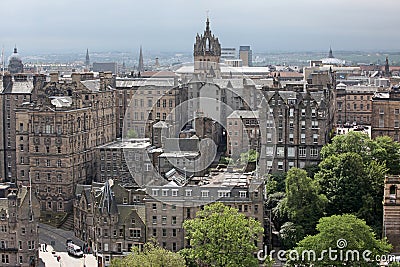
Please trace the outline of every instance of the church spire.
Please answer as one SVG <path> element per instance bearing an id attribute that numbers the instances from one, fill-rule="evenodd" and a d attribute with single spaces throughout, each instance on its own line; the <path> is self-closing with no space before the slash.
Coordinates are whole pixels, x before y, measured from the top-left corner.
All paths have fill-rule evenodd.
<path id="1" fill-rule="evenodd" d="M 209 23 L 210 25 L 209 18 L 207 15 L 206 26 L 206 31 L 209 32 L 210 30 Z"/>
<path id="2" fill-rule="evenodd" d="M 85 64 L 86 68 L 88 68 L 89 70 L 90 65 L 90 61 L 88 48 L 87 47 L 86 55 Z"/>
<path id="3" fill-rule="evenodd" d="M 330 48 L 328 58 L 334 58 L 331 46 Z"/>
<path id="4" fill-rule="evenodd" d="M 388 77 L 390 76 L 390 69 L 388 57 L 386 57 L 385 64 L 385 76 Z"/>
<path id="5" fill-rule="evenodd" d="M 140 46 L 140 52 L 139 59 L 138 70 L 139 72 L 143 72 L 144 70 L 144 64 L 143 59 L 142 46 Z"/>

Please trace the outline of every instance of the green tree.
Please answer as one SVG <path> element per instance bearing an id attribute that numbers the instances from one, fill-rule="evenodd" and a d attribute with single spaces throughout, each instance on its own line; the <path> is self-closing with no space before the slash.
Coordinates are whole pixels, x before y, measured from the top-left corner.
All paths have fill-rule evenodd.
<path id="1" fill-rule="evenodd" d="M 362 207 L 362 197 L 369 192 L 368 181 L 365 179 L 366 175 L 363 162 L 361 157 L 358 153 L 351 152 L 331 156 L 323 160 L 320 164 L 320 171 L 315 175 L 315 179 L 319 182 L 322 191 L 326 196 L 328 200 L 328 208 L 327 206 L 328 215 L 348 213 L 357 213 Z"/>
<path id="2" fill-rule="evenodd" d="M 240 162 L 242 165 L 246 165 L 248 163 L 252 162 L 256 162 L 258 158 L 258 152 L 254 150 L 250 150 L 247 152 L 241 153 L 240 156 Z"/>
<path id="3" fill-rule="evenodd" d="M 135 130 L 131 129 L 127 132 L 126 137 L 127 138 L 137 138 L 138 136 L 137 132 Z"/>
<path id="4" fill-rule="evenodd" d="M 388 136 L 382 136 L 375 138 L 375 140 L 377 147 L 373 153 L 373 157 L 381 163 L 385 163 L 388 173 L 393 174 L 400 174 L 400 143 L 394 141 Z"/>
<path id="5" fill-rule="evenodd" d="M 266 177 L 266 188 L 268 196 L 270 194 L 272 194 L 278 192 L 283 192 L 285 191 L 285 187 L 286 173 L 284 172 L 280 172 L 278 173 L 267 174 Z"/>
<path id="6" fill-rule="evenodd" d="M 368 164 L 372 161 L 376 161 L 381 164 L 384 164 L 389 174 L 400 174 L 400 143 L 393 141 L 390 137 L 386 136 L 378 137 L 373 140 L 370 139 L 368 135 L 363 133 L 352 131 L 345 135 L 339 135 L 334 137 L 331 143 L 324 146 L 321 151 L 321 155 L 323 159 L 327 158 L 330 156 L 349 152 L 353 152 L 361 156 L 364 164 Z"/>
<path id="7" fill-rule="evenodd" d="M 376 255 L 386 255 L 391 249 L 391 245 L 385 240 L 378 240 L 370 227 L 362 220 L 353 215 L 346 214 L 344 215 L 336 215 L 329 217 L 324 217 L 320 219 L 316 228 L 319 233 L 312 236 L 308 236 L 299 242 L 295 250 L 287 254 L 289 259 L 288 265 L 292 266 L 300 264 L 303 266 L 313 264 L 316 266 L 377 266 L 377 262 L 368 261 L 368 258 L 374 260 Z M 372 254 L 363 254 L 365 250 L 369 250 Z M 325 253 L 330 250 L 336 250 L 332 254 Z M 315 254 L 309 252 L 314 250 Z"/>
<path id="8" fill-rule="evenodd" d="M 189 258 L 189 261 L 193 261 L 202 266 L 228 267 L 239 266 L 247 267 L 254 266 L 258 266 L 258 260 L 254 257 L 254 253 L 258 251 L 255 245 L 255 241 L 261 242 L 263 230 L 260 223 L 253 218 L 247 218 L 236 209 L 226 206 L 219 202 L 205 206 L 203 210 L 197 211 L 196 218 L 184 221 L 183 226 L 187 234 L 186 238 L 189 240 L 191 247 L 182 252 Z"/>
<path id="9" fill-rule="evenodd" d="M 305 236 L 304 230 L 302 226 L 294 224 L 293 222 L 287 222 L 282 225 L 282 226 L 279 232 L 279 233 L 283 248 L 288 249 L 295 247 L 298 242 Z"/>
<path id="10" fill-rule="evenodd" d="M 158 246 L 151 242 L 147 242 L 144 246 L 143 250 L 141 252 L 136 246 L 132 247 L 132 251 L 133 252 L 121 259 L 114 259 L 111 263 L 111 267 L 175 267 L 185 267 L 185 260 L 180 254 L 172 252 Z"/>
<path id="11" fill-rule="evenodd" d="M 288 172 L 286 178 L 286 197 L 285 208 L 288 214 L 289 220 L 295 224 L 301 226 L 304 230 L 305 234 L 309 234 L 314 232 L 315 226 L 319 219 L 323 216 L 327 200 L 324 195 L 319 194 L 318 184 L 308 176 L 306 171 L 298 168 L 291 168 Z"/>
<path id="12" fill-rule="evenodd" d="M 387 172 L 395 172 L 398 165 L 399 155 L 399 144 L 395 143 L 388 137 L 380 137 L 374 140 L 369 139 L 367 135 L 356 132 L 351 132 L 345 135 L 336 136 L 331 143 L 323 147 L 321 153 L 323 160 L 319 165 L 319 172 L 315 175 L 315 179 L 319 182 L 322 192 L 328 197 L 328 215 L 350 213 L 354 214 L 363 219 L 379 234 L 382 228 L 382 220 L 383 208 L 382 204 L 383 198 L 384 177 Z"/>

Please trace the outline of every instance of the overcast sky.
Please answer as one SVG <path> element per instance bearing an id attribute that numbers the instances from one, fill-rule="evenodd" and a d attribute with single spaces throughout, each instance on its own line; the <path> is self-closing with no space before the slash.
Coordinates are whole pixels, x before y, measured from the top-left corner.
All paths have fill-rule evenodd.
<path id="1" fill-rule="evenodd" d="M 21 54 L 51 52 L 82 52 L 87 48 L 91 51 L 137 51 L 142 44 L 144 50 L 156 52 L 183 51 L 192 51 L 196 33 L 204 32 L 207 9 L 211 22 L 211 28 L 214 34 L 219 37 L 222 47 L 237 47 L 241 45 L 251 45 L 254 52 L 283 51 L 327 51 L 331 45 L 334 50 L 400 50 L 400 0 L 275 0 L 148 0 L 144 1 L 128 0 L 1 0 L 0 5 L 1 10 L 0 14 L 1 20 L 0 43 L 8 53 L 16 43 Z"/>

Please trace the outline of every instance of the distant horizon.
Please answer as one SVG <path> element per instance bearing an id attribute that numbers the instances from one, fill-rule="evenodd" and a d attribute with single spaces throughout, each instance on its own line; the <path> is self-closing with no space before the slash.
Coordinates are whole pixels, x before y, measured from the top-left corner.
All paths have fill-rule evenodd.
<path id="1" fill-rule="evenodd" d="M 398 33 L 398 10 L 400 10 L 400 1 L 394 0 L 369 1 L 357 0 L 301 0 L 297 1 L 285 0 L 271 2 L 267 1 L 251 0 L 244 2 L 240 0 L 220 1 L 205 0 L 199 1 L 172 0 L 166 1 L 153 0 L 145 1 L 116 0 L 111 2 L 104 0 L 89 1 L 71 0 L 43 0 L 39 1 L 21 0 L 2 0 L 2 32 L 0 40 L 0 46 L 4 46 L 5 54 L 10 55 L 15 44 L 22 55 L 37 54 L 84 53 L 88 47 L 91 52 L 123 51 L 134 54 L 139 53 L 140 46 L 149 53 L 158 53 L 179 51 L 190 53 L 195 41 L 196 34 L 202 34 L 205 28 L 206 17 L 210 17 L 210 27 L 213 34 L 218 37 L 222 47 L 238 47 L 242 45 L 250 45 L 254 53 L 297 52 L 327 52 L 331 46 L 334 51 L 364 51 L 369 52 L 396 51 L 400 49 L 400 37 Z"/>
<path id="2" fill-rule="evenodd" d="M 76 54 L 74 55 L 82 54 L 86 54 L 86 48 L 84 51 L 74 50 L 48 51 L 21 51 L 17 45 L 18 53 L 21 57 L 24 57 L 38 55 L 61 55 Z M 328 49 L 302 50 L 278 50 L 260 51 L 256 51 L 252 49 L 253 54 L 273 54 L 296 53 L 324 53 L 328 54 L 329 48 Z M 393 54 L 400 53 L 400 49 L 356 49 L 336 50 L 332 48 L 333 54 L 338 53 L 353 53 L 357 52 L 364 53 L 389 53 Z M 159 50 L 147 49 L 143 47 L 143 53 L 158 54 L 191 54 L 194 52 L 189 50 L 185 51 L 177 50 L 176 51 L 172 50 Z M 139 51 L 129 50 L 118 50 L 114 49 L 106 50 L 108 49 L 91 51 L 89 47 L 89 54 L 95 54 L 102 53 L 100 54 L 111 53 L 118 53 L 135 54 L 139 55 Z M 8 54 L 6 49 L 4 49 L 4 56 L 7 57 L 11 55 L 14 48 Z M 227 46 L 227 48 L 231 48 L 233 46 Z M 238 46 L 237 48 L 237 54 L 239 51 Z"/>

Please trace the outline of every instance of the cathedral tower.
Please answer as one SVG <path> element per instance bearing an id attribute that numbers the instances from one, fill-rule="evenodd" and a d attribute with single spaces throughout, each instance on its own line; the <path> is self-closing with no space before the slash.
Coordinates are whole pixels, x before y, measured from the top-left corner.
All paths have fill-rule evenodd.
<path id="1" fill-rule="evenodd" d="M 217 37 L 214 36 L 211 32 L 209 24 L 210 24 L 209 20 L 207 17 L 206 25 L 206 29 L 202 35 L 197 34 L 196 39 L 194 46 L 194 72 L 197 73 L 209 75 L 214 76 L 218 76 L 220 71 L 219 70 L 219 62 L 221 54 L 221 46 Z"/>

